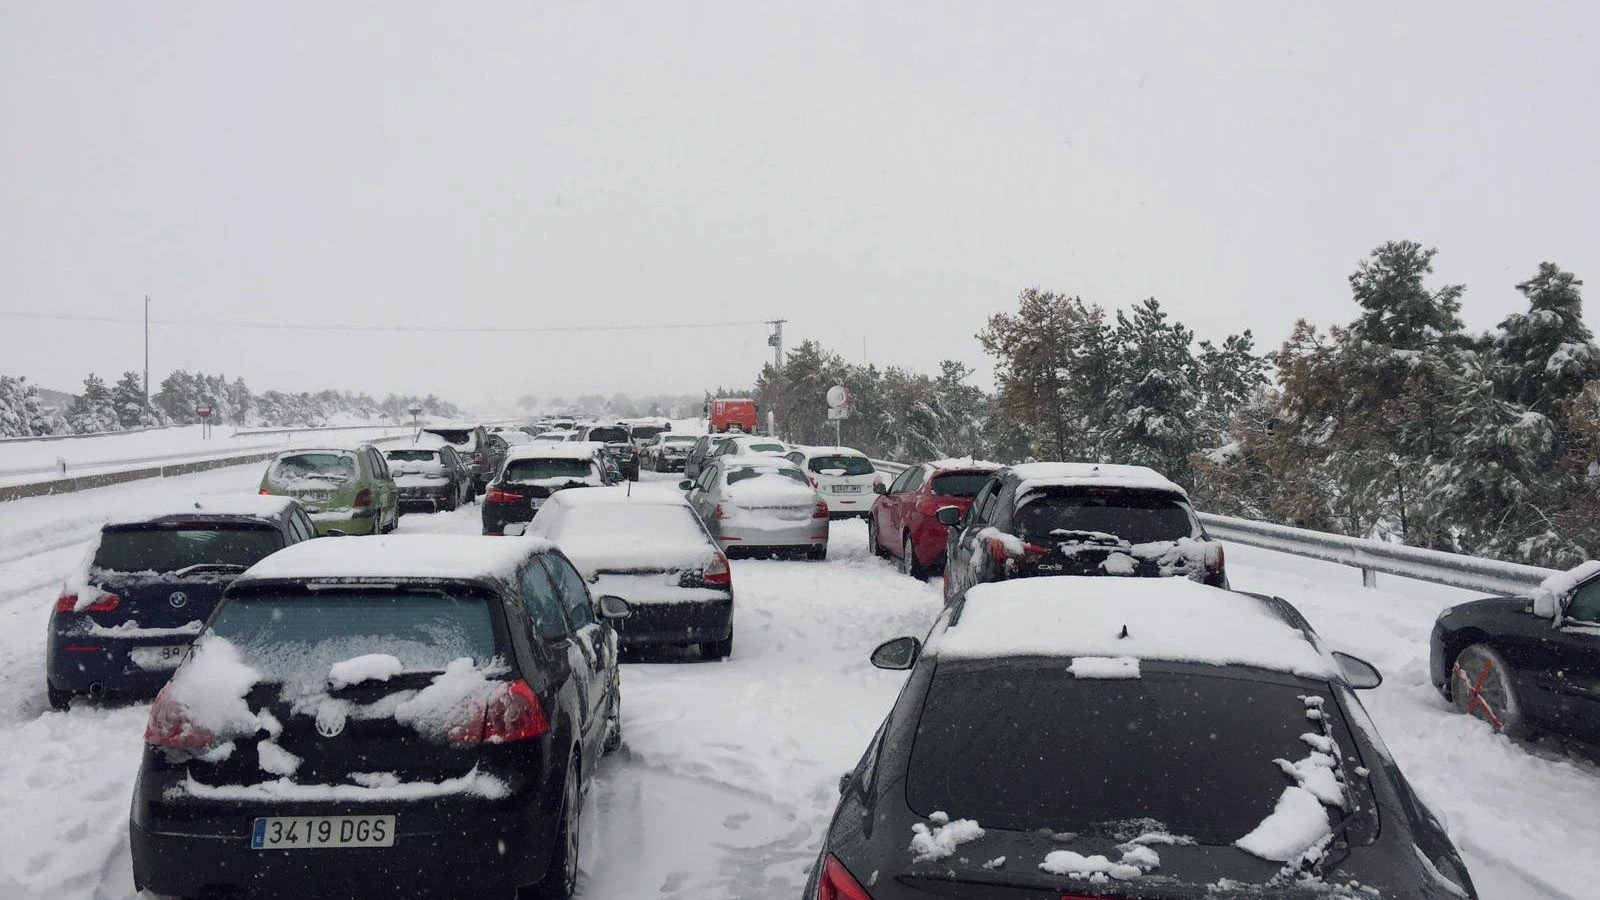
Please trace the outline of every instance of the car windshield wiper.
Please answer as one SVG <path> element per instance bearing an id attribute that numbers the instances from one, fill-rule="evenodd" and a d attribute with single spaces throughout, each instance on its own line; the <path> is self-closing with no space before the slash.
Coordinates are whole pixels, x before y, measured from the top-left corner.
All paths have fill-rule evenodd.
<path id="1" fill-rule="evenodd" d="M 199 563 L 176 570 L 169 574 L 183 576 L 203 571 L 230 572 L 244 572 L 249 566 L 239 564 L 219 563 Z"/>

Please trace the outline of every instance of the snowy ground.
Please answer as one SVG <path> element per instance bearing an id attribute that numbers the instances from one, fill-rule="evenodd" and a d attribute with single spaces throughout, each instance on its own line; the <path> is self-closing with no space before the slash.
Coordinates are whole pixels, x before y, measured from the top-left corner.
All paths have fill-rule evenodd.
<path id="1" fill-rule="evenodd" d="M 898 689 L 902 677 L 870 668 L 866 653 L 887 636 L 923 633 L 939 609 L 938 589 L 903 577 L 867 553 L 862 523 L 836 523 L 828 563 L 735 561 L 736 635 L 733 657 L 717 664 L 670 652 L 625 663 L 623 684 L 625 749 L 603 764 L 585 816 L 582 897 L 797 898 L 836 797 L 837 776 L 854 764 Z M 1600 839 L 1600 769 L 1554 746 L 1517 747 L 1447 710 L 1425 679 L 1426 637 L 1436 610 L 1466 594 L 1395 579 L 1366 591 L 1353 570 L 1242 547 L 1229 547 L 1230 574 L 1237 587 L 1282 594 L 1299 605 L 1329 640 L 1380 665 L 1389 680 L 1366 699 L 1401 766 L 1447 819 L 1485 898 L 1590 898 L 1600 870 L 1592 849 Z M 254 489 L 260 472 L 253 466 L 0 505 L 0 898 L 6 900 L 124 899 L 132 895 L 125 832 L 130 783 L 136 769 L 145 708 L 80 705 L 65 713 L 49 712 L 42 694 L 42 649 L 46 622 L 60 576 L 79 558 L 89 534 L 111 505 Z M 400 530 L 477 533 L 478 509 L 470 506 L 456 513 L 406 516 Z M 640 490 L 669 490 L 671 478 L 648 474 Z"/>

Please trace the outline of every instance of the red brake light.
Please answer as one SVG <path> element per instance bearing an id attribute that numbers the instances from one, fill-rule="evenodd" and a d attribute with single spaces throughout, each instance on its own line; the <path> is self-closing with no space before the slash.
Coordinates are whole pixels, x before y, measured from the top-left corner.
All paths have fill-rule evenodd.
<path id="1" fill-rule="evenodd" d="M 372 506 L 373 496 L 371 489 L 363 488 L 355 496 L 353 503 L 353 508 L 365 508 Z"/>
<path id="2" fill-rule="evenodd" d="M 826 502 L 822 500 L 817 500 L 812 516 L 813 519 L 825 519 L 829 517 L 829 508 Z"/>
<path id="3" fill-rule="evenodd" d="M 1214 541 L 1207 543 L 1206 569 L 1209 574 L 1218 574 L 1223 572 L 1225 567 L 1225 555 L 1223 545 Z"/>
<path id="4" fill-rule="evenodd" d="M 459 746 L 470 746 L 486 743 L 494 744 L 534 739 L 548 733 L 550 729 L 549 721 L 536 694 L 524 680 L 519 679 L 503 686 L 484 704 L 474 701 L 447 731 L 448 740 Z"/>
<path id="5" fill-rule="evenodd" d="M 712 585 L 731 585 L 731 571 L 728 560 L 724 554 L 718 553 L 711 562 L 704 568 L 701 578 L 702 583 Z"/>
<path id="6" fill-rule="evenodd" d="M 485 500 L 490 503 L 514 503 L 521 502 L 523 498 L 519 494 L 491 486 L 486 493 Z"/>
<path id="7" fill-rule="evenodd" d="M 259 495 L 264 496 L 272 496 L 270 491 L 264 488 L 259 491 Z"/>
<path id="8" fill-rule="evenodd" d="M 728 517 L 723 506 L 719 502 L 714 509 L 714 515 L 717 520 L 724 520 Z"/>
<path id="9" fill-rule="evenodd" d="M 103 594 L 82 610 L 76 609 L 79 599 L 77 593 L 63 593 L 58 599 L 55 610 L 58 613 L 89 612 L 109 612 L 116 609 L 120 603 L 121 597 L 111 594 Z"/>
<path id="10" fill-rule="evenodd" d="M 172 697 L 170 685 L 161 689 L 151 707 L 144 737 L 145 743 L 156 747 L 198 750 L 210 745 L 215 737 L 211 732 L 194 724 L 181 704 Z"/>
<path id="11" fill-rule="evenodd" d="M 850 873 L 831 853 L 824 860 L 822 864 L 823 868 L 818 881 L 816 900 L 872 900 L 871 896 L 861 886 Z"/>
<path id="12" fill-rule="evenodd" d="M 1048 547 L 1025 542 L 1023 548 L 1025 557 L 1036 558 L 1047 555 L 1050 551 Z"/>
<path id="13" fill-rule="evenodd" d="M 997 538 L 991 538 L 987 541 L 990 554 L 993 560 L 1003 563 L 1010 558 L 1003 541 Z"/>

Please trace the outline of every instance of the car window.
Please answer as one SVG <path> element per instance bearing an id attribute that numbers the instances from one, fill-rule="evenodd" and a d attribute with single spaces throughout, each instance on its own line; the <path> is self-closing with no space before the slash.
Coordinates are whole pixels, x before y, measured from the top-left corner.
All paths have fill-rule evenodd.
<path id="1" fill-rule="evenodd" d="M 528 611 L 536 632 L 540 637 L 554 640 L 565 636 L 569 632 L 564 604 L 544 567 L 537 564 L 532 564 L 524 571 L 522 582 L 524 604 Z"/>
<path id="2" fill-rule="evenodd" d="M 778 479 L 789 479 L 809 488 L 811 486 L 805 475 L 796 469 L 786 468 L 775 469 L 751 467 L 736 467 L 729 470 L 726 477 L 726 482 L 730 487 L 739 483 L 759 478 Z"/>
<path id="3" fill-rule="evenodd" d="M 917 466 L 904 471 L 894 479 L 889 488 L 888 493 L 893 494 L 906 493 L 905 485 L 910 481 L 913 472 L 917 470 Z"/>
<path id="4" fill-rule="evenodd" d="M 598 442 L 613 443 L 620 443 L 630 441 L 629 432 L 626 427 L 618 426 L 605 426 L 588 429 L 587 440 Z"/>
<path id="5" fill-rule="evenodd" d="M 1088 532 L 1115 536 L 1133 544 L 1175 540 L 1194 536 L 1193 520 L 1187 505 L 1170 496 L 1157 493 L 1116 489 L 1088 489 L 1028 495 L 1014 514 L 1013 533 L 1027 541 L 1046 543 L 1072 537 L 1071 532 Z"/>
<path id="6" fill-rule="evenodd" d="M 553 479 L 584 479 L 594 477 L 594 467 L 591 460 L 575 458 L 559 458 L 523 458 L 513 459 L 506 463 L 503 477 L 504 481 L 518 483 L 529 483 Z"/>
<path id="7" fill-rule="evenodd" d="M 1565 614 L 1566 618 L 1592 623 L 1600 623 L 1600 577 L 1584 583 L 1577 588 Z"/>
<path id="8" fill-rule="evenodd" d="M 386 463 L 380 454 L 374 448 L 368 448 L 367 455 L 374 477 L 381 479 L 387 479 L 392 477 L 389 471 Z"/>
<path id="9" fill-rule="evenodd" d="M 580 574 L 561 557 L 551 554 L 543 554 L 541 559 L 559 588 L 567 609 L 570 622 L 575 629 L 580 629 L 589 625 L 595 624 L 597 620 L 593 611 L 587 588 Z"/>
<path id="10" fill-rule="evenodd" d="M 1274 811 L 1286 783 L 1280 760 L 1303 760 L 1312 749 L 1300 737 L 1309 732 L 1306 696 L 1322 696 L 1326 713 L 1337 709 L 1332 699 L 1296 680 L 1292 683 L 1147 670 L 1137 679 L 1077 679 L 1066 675 L 1067 660 L 1011 661 L 962 664 L 941 663 L 931 682 L 918 722 L 906 780 L 906 798 L 920 815 L 954 808 L 986 825 L 1019 832 L 1040 829 L 1081 831 L 1132 819 L 1153 819 L 1168 833 L 1191 837 L 1203 844 L 1228 844 L 1255 828 Z M 1346 740 L 1340 743 L 1347 754 L 1355 750 Z"/>
<path id="11" fill-rule="evenodd" d="M 835 476 L 858 476 L 872 474 L 876 471 L 871 461 L 864 457 L 848 455 L 821 455 L 811 458 L 806 466 L 813 473 Z"/>
<path id="12" fill-rule="evenodd" d="M 292 535 L 296 542 L 312 539 L 315 535 L 315 530 L 304 510 L 297 508 L 290 513 L 289 520 Z"/>
<path id="13" fill-rule="evenodd" d="M 714 468 L 706 468 L 700 475 L 696 482 L 697 488 L 703 492 L 710 492 L 715 482 L 718 470 Z"/>
<path id="14" fill-rule="evenodd" d="M 391 449 L 384 454 L 386 461 L 399 462 L 434 462 L 441 452 L 433 449 Z"/>
<path id="15" fill-rule="evenodd" d="M 923 484 L 926 478 L 926 470 L 919 466 L 912 469 L 909 473 L 909 477 L 905 485 L 905 493 L 913 493 L 919 490 Z"/>
<path id="16" fill-rule="evenodd" d="M 359 469 L 354 455 L 345 452 L 332 451 L 328 452 L 309 452 L 288 454 L 275 460 L 269 468 L 267 478 L 269 484 L 282 488 L 307 489 L 329 489 L 357 480 Z"/>
<path id="17" fill-rule="evenodd" d="M 102 534 L 91 563 L 92 569 L 117 572 L 147 572 L 168 573 L 196 565 L 217 565 L 249 567 L 282 547 L 283 541 L 280 531 L 270 525 L 197 523 L 185 525 L 110 530 Z"/>
<path id="18" fill-rule="evenodd" d="M 988 514 L 992 506 L 992 500 L 999 482 L 991 479 L 977 494 L 971 507 L 971 514 L 970 521 L 974 523 L 991 521 Z"/>
<path id="19" fill-rule="evenodd" d="M 990 476 L 986 473 L 956 473 L 937 475 L 932 479 L 930 489 L 935 495 L 960 498 L 973 498 L 988 480 Z"/>
<path id="20" fill-rule="evenodd" d="M 434 434 L 459 447 L 470 447 L 475 445 L 477 436 L 473 430 L 461 429 L 424 429 L 428 433 Z"/>

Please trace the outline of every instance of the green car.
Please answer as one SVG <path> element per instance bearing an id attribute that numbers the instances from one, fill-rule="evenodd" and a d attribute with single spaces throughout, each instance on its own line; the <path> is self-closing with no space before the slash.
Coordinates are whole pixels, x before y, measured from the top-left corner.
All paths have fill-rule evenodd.
<path id="1" fill-rule="evenodd" d="M 337 534 L 354 535 L 383 534 L 395 529 L 399 516 L 398 490 L 381 453 L 369 443 L 352 448 L 301 448 L 280 452 L 269 464 L 261 482 L 260 494 L 292 497 L 299 501 L 311 518 L 319 535 Z"/>

